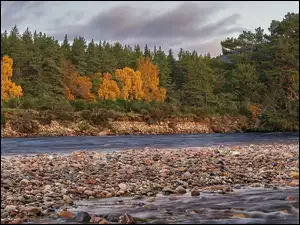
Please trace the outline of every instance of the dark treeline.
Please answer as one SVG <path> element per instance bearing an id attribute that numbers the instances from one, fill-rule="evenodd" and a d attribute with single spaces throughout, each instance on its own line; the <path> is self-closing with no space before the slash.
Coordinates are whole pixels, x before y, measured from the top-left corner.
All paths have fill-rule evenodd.
<path id="1" fill-rule="evenodd" d="M 66 34 L 63 44 L 43 33 L 32 32 L 28 29 L 21 35 L 16 25 L 10 32 L 2 32 L 1 37 L 1 57 L 6 55 L 13 59 L 13 71 L 12 80 L 23 88 L 23 96 L 17 99 L 17 104 L 15 99 L 1 102 L 5 108 L 11 107 L 45 109 L 63 108 L 65 110 L 71 106 L 81 105 L 82 109 L 86 109 L 87 105 L 97 107 L 109 107 L 121 111 L 141 111 L 148 107 L 161 107 L 170 114 L 174 113 L 204 115 L 245 115 L 252 118 L 257 127 L 261 127 L 279 130 L 298 130 L 299 90 L 299 14 L 289 13 L 280 21 L 272 21 L 269 28 L 269 32 L 265 33 L 263 29 L 258 28 L 253 32 L 245 31 L 236 38 L 228 38 L 221 42 L 223 54 L 217 57 L 212 57 L 208 54 L 204 55 L 180 49 L 178 57 L 174 56 L 172 49 L 167 52 L 162 51 L 160 46 L 150 50 L 147 46 L 124 46 L 119 43 L 110 44 L 104 41 L 97 42 L 93 40 L 89 43 L 82 37 L 76 37 L 71 45 Z M 127 67 L 137 70 L 137 60 L 142 56 L 150 58 L 152 62 L 159 70 L 159 86 L 166 89 L 166 100 L 162 103 L 150 103 L 119 100 L 115 101 L 101 100 L 97 95 L 99 86 L 102 80 L 101 76 L 105 73 L 114 74 L 116 69 Z M 79 75 L 88 77 L 92 83 L 91 92 L 95 94 L 97 100 L 90 102 L 77 98 L 69 102 L 66 97 L 63 75 L 65 61 L 71 62 Z M 128 103 L 136 105 L 128 108 Z M 127 106 L 122 108 L 122 104 Z"/>

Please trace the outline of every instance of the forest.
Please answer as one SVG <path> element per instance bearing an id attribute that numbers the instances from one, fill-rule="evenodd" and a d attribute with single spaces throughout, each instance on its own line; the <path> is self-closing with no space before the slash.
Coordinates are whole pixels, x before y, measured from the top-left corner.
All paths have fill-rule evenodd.
<path id="1" fill-rule="evenodd" d="M 84 37 L 76 37 L 71 44 L 66 33 L 63 42 L 38 31 L 30 31 L 28 27 L 21 35 L 16 25 L 8 32 L 1 32 L 1 110 L 20 110 L 33 109 L 38 111 L 67 112 L 85 111 L 91 114 L 101 111 L 109 115 L 115 113 L 125 113 L 132 112 L 167 117 L 186 116 L 207 117 L 225 115 L 244 115 L 250 118 L 257 129 L 263 129 L 281 131 L 294 131 L 299 129 L 299 14 L 287 13 L 281 21 L 272 20 L 267 33 L 260 27 L 252 31 L 244 31 L 236 38 L 228 37 L 221 42 L 222 55 L 212 58 L 209 53 L 202 55 L 194 51 L 180 50 L 176 57 L 172 49 L 165 53 L 160 46 L 149 49 L 147 45 L 142 47 L 138 45 L 132 46 L 93 40 L 87 42 Z M 1 112 L 1 126 L 6 123 L 4 116 Z"/>

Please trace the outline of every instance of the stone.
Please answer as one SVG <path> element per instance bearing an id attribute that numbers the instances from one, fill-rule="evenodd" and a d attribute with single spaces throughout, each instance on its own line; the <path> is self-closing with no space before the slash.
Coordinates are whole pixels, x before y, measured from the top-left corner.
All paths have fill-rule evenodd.
<path id="1" fill-rule="evenodd" d="M 258 188 L 259 187 L 263 187 L 263 184 L 258 183 L 254 183 L 249 186 L 251 187 Z"/>
<path id="2" fill-rule="evenodd" d="M 90 196 L 95 196 L 96 194 L 94 191 L 86 190 L 84 192 L 85 195 Z"/>
<path id="3" fill-rule="evenodd" d="M 287 201 L 296 201 L 297 200 L 295 196 L 288 196 L 287 199 Z"/>
<path id="4" fill-rule="evenodd" d="M 16 218 L 12 220 L 9 224 L 22 224 L 22 220 L 20 218 Z"/>
<path id="5" fill-rule="evenodd" d="M 110 224 L 110 222 L 104 219 L 103 220 L 98 223 L 100 224 Z"/>
<path id="6" fill-rule="evenodd" d="M 170 197 L 169 195 L 169 200 L 172 201 L 178 200 L 178 199 L 175 195 L 171 195 Z"/>
<path id="7" fill-rule="evenodd" d="M 66 210 L 61 210 L 59 214 L 59 216 L 65 219 L 71 219 L 75 217 L 75 214 L 73 212 Z"/>
<path id="8" fill-rule="evenodd" d="M 8 205 L 4 208 L 4 212 L 8 212 L 17 210 L 17 206 L 13 205 Z"/>
<path id="9" fill-rule="evenodd" d="M 234 151 L 230 154 L 233 156 L 240 156 L 240 152 L 238 151 Z"/>
<path id="10" fill-rule="evenodd" d="M 197 190 L 192 190 L 191 192 L 191 196 L 200 196 L 200 192 Z"/>
<path id="11" fill-rule="evenodd" d="M 236 213 L 238 214 L 233 214 L 232 218 L 247 218 L 247 215 L 242 213 Z"/>
<path id="12" fill-rule="evenodd" d="M 124 191 L 124 193 L 127 189 L 127 185 L 123 183 L 122 183 L 118 185 L 120 189 L 120 191 Z"/>
<path id="13" fill-rule="evenodd" d="M 66 195 L 63 195 L 63 198 L 64 202 L 70 205 L 74 204 L 73 203 L 73 200 L 70 196 Z"/>
<path id="14" fill-rule="evenodd" d="M 155 198 L 153 197 L 151 198 L 149 198 L 144 201 L 148 202 L 154 202 L 155 200 Z"/>
<path id="15" fill-rule="evenodd" d="M 168 195 L 172 193 L 174 193 L 174 191 L 169 187 L 164 187 L 162 191 L 164 193 L 162 194 Z"/>
<path id="16" fill-rule="evenodd" d="M 41 208 L 40 207 L 28 206 L 30 207 L 26 207 L 25 210 L 26 212 L 32 215 L 37 215 L 41 213 Z"/>
<path id="17" fill-rule="evenodd" d="M 240 184 L 236 184 L 235 186 L 234 184 L 234 189 L 241 189 L 241 185 Z"/>
<path id="18" fill-rule="evenodd" d="M 181 194 L 185 194 L 186 192 L 186 188 L 185 190 L 182 186 L 178 186 L 175 190 L 176 193 Z"/>
<path id="19" fill-rule="evenodd" d="M 88 223 L 91 219 L 91 216 L 86 212 L 77 212 L 75 216 L 75 220 L 78 222 L 84 222 Z"/>
<path id="20" fill-rule="evenodd" d="M 133 217 L 130 215 L 126 213 L 124 215 L 120 216 L 120 218 L 119 222 L 122 224 L 134 224 L 136 223 Z"/>
<path id="21" fill-rule="evenodd" d="M 51 185 L 45 185 L 44 189 L 42 190 L 45 192 L 47 192 L 51 190 Z"/>
<path id="22" fill-rule="evenodd" d="M 100 224 L 98 223 L 104 219 L 101 217 L 95 216 L 91 218 L 90 223 L 96 224 Z"/>
<path id="23" fill-rule="evenodd" d="M 24 179 L 20 181 L 20 185 L 25 186 L 27 186 L 28 185 L 30 181 L 26 179 Z"/>
<path id="24" fill-rule="evenodd" d="M 291 172 L 289 175 L 291 178 L 296 180 L 299 179 L 299 172 Z"/>
<path id="25" fill-rule="evenodd" d="M 190 172 L 184 172 L 186 173 L 182 174 L 182 178 L 186 180 L 191 179 L 192 176 Z"/>
<path id="26" fill-rule="evenodd" d="M 289 184 L 289 186 L 294 187 L 299 187 L 299 180 L 292 180 Z"/>

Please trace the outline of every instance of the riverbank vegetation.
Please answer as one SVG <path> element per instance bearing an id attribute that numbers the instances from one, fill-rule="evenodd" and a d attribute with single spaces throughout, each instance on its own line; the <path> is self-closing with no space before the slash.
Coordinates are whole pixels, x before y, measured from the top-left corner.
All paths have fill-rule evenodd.
<path id="1" fill-rule="evenodd" d="M 1 127 L 5 126 L 7 113 L 13 111 L 21 114 L 29 110 L 33 110 L 55 116 L 61 120 L 65 120 L 72 115 L 77 114 L 90 125 L 132 114 L 141 115 L 153 121 L 158 121 L 165 118 L 182 117 L 201 119 L 216 116 L 247 116 L 252 122 L 252 128 L 281 131 L 294 131 L 299 129 L 299 14 L 289 13 L 280 21 L 272 21 L 267 33 L 259 27 L 254 32 L 245 31 L 236 38 L 228 38 L 221 42 L 223 54 L 213 58 L 209 54 L 203 55 L 181 49 L 176 58 L 171 48 L 166 54 L 160 46 L 150 50 L 147 45 L 142 50 L 139 45 L 131 46 L 92 40 L 88 42 L 82 37 L 76 37 L 71 45 L 67 35 L 61 45 L 58 40 L 40 32 L 27 30 L 21 35 L 16 25 L 10 32 L 5 31 L 1 35 Z"/>

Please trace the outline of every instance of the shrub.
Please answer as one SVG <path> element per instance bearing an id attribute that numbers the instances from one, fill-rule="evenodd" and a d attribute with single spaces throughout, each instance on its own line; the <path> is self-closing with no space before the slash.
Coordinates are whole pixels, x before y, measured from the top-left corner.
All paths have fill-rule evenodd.
<path id="1" fill-rule="evenodd" d="M 35 103 L 33 98 L 26 97 L 22 97 L 24 98 L 21 98 L 21 105 L 20 107 L 24 109 L 30 109 L 34 108 Z"/>
<path id="2" fill-rule="evenodd" d="M 143 109 L 144 110 L 148 110 L 146 111 L 150 110 L 151 107 L 149 103 L 140 101 L 133 100 L 129 102 L 128 101 L 127 108 L 127 112 L 133 111 L 134 112 L 141 113 Z"/>
<path id="3" fill-rule="evenodd" d="M 6 103 L 6 107 L 9 108 L 18 108 L 20 105 L 20 99 L 18 98 L 10 98 L 12 99 L 8 99 Z"/>
<path id="4" fill-rule="evenodd" d="M 1 127 L 5 127 L 5 126 L 7 122 L 6 116 L 1 112 Z"/>
<path id="5" fill-rule="evenodd" d="M 80 112 L 80 116 L 85 120 L 89 122 L 91 122 L 92 114 L 93 113 L 89 110 L 84 110 Z"/>
<path id="6" fill-rule="evenodd" d="M 80 123 L 79 121 L 78 128 L 80 132 L 84 131 L 88 131 L 91 127 L 91 126 L 88 121 L 81 121 Z"/>
<path id="7" fill-rule="evenodd" d="M 70 103 L 72 107 L 73 107 L 75 111 L 81 111 L 85 109 L 86 105 L 85 106 L 85 101 L 81 99 L 77 99 L 79 100 L 71 100 Z"/>
<path id="8" fill-rule="evenodd" d="M 95 125 L 107 126 L 108 125 L 109 113 L 108 114 L 107 110 L 103 109 L 102 110 L 98 110 L 98 111 L 93 113 L 91 116 L 91 122 Z"/>

